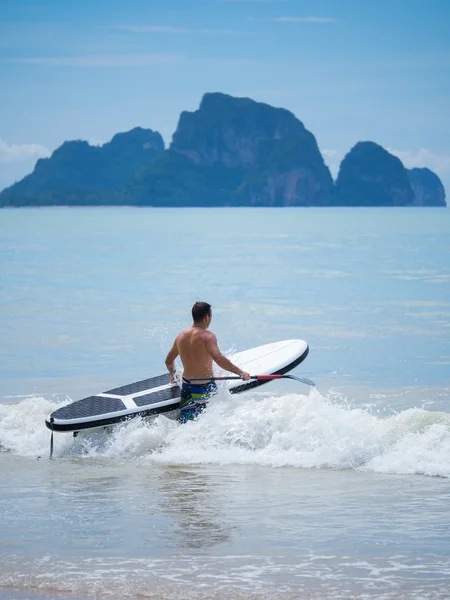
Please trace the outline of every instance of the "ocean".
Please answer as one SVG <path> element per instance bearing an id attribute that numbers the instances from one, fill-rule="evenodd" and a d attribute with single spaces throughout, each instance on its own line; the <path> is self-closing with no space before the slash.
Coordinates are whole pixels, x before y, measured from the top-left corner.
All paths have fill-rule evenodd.
<path id="1" fill-rule="evenodd" d="M 0 214 L 0 600 L 159 599 L 270 600 L 441 600 L 450 598 L 450 210 L 434 208 L 294 208 L 143 209 L 131 208 L 77 208 L 3 209 Z M 163 373 L 165 356 L 179 330 L 190 325 L 190 308 L 197 299 L 213 304 L 213 329 L 224 354 L 283 339 L 301 338 L 308 342 L 311 354 L 293 373 L 315 380 L 316 389 L 291 380 L 275 381 L 241 395 L 230 396 L 223 389 L 198 421 L 183 426 L 163 415 L 153 420 L 134 419 L 111 429 L 77 436 L 57 432 L 53 459 L 49 459 L 49 434 L 43 419 L 56 408 L 87 395 Z"/>

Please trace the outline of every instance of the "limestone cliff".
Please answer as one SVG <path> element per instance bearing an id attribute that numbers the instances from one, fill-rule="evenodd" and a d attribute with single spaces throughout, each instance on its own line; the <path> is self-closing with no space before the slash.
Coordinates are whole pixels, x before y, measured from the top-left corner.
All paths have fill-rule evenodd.
<path id="1" fill-rule="evenodd" d="M 399 159 L 374 142 L 358 142 L 350 151 L 342 161 L 336 183 L 336 204 L 347 206 L 412 206 L 414 201 L 414 194 L 408 176 L 407 171 Z"/>
<path id="2" fill-rule="evenodd" d="M 205 93 L 198 111 L 181 113 L 177 129 L 173 137 L 171 149 L 188 157 L 197 165 L 207 166 L 218 164 L 228 167 L 249 167 L 254 166 L 258 156 L 258 147 L 262 141 L 276 139 L 305 131 L 303 124 L 291 113 L 285 109 L 277 108 L 246 98 L 237 98 L 221 93 Z"/>
<path id="3" fill-rule="evenodd" d="M 33 172 L 0 194 L 0 206 L 90 205 L 193 206 L 445 206 L 445 192 L 439 178 L 427 169 L 406 170 L 400 160 L 373 142 L 358 142 L 343 159 L 335 185 L 319 150 L 315 137 L 290 111 L 245 98 L 238 98 L 220 93 L 206 93 L 197 111 L 181 113 L 171 146 L 166 151 L 160 133 L 138 128 L 115 135 L 110 142 L 100 147 L 90 145 L 84 141 L 65 142 L 47 159 L 39 159 Z"/>
<path id="4" fill-rule="evenodd" d="M 426 168 L 415 168 L 408 171 L 408 176 L 413 190 L 414 196 L 413 204 L 417 206 L 438 206 L 442 207 L 446 206 L 445 191 L 440 178 L 433 172 Z"/>
<path id="5" fill-rule="evenodd" d="M 127 189 L 130 196 L 137 197 L 140 204 L 160 205 L 161 198 L 165 198 L 170 205 L 235 205 L 276 206 L 299 205 L 310 206 L 327 204 L 333 187 L 331 175 L 323 160 L 314 137 L 294 115 L 285 109 L 276 108 L 247 98 L 235 98 L 221 93 L 211 93 L 204 96 L 197 112 L 182 112 L 170 149 L 163 158 L 153 161 Z"/>
<path id="6" fill-rule="evenodd" d="M 331 175 L 323 160 L 314 137 L 310 132 L 305 129 L 302 132 L 279 139 L 265 141 L 260 144 L 258 160 L 254 168 L 247 173 L 239 189 L 239 198 L 241 203 L 257 206 L 324 206 L 330 203 L 333 193 L 333 183 Z"/>
<path id="7" fill-rule="evenodd" d="M 121 203 L 121 198 L 116 193 L 144 166 L 157 154 L 164 150 L 164 143 L 159 133 L 137 127 L 129 132 L 116 134 L 111 141 L 101 146 L 91 146 L 88 142 L 79 140 L 65 142 L 48 158 L 38 160 L 32 173 L 0 194 L 0 205 L 11 205 L 112 204 Z"/>

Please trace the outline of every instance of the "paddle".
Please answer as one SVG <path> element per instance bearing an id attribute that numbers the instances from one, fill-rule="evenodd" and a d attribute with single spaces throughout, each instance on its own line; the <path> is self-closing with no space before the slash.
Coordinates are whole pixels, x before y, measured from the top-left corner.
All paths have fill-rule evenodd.
<path id="1" fill-rule="evenodd" d="M 286 378 L 292 379 L 300 382 L 310 386 L 315 386 L 315 383 L 309 379 L 295 376 L 293 375 L 284 375 L 274 374 L 272 375 L 254 375 L 249 378 L 253 380 L 264 381 Z M 243 378 L 236 376 L 217 376 L 219 377 L 205 378 L 191 378 L 189 379 L 184 377 L 185 380 L 190 382 L 195 381 L 205 381 L 234 380 L 238 380 Z"/>
<path id="2" fill-rule="evenodd" d="M 50 419 L 51 427 L 50 450 L 50 459 L 51 459 L 53 455 L 54 445 L 54 437 L 53 424 L 54 420 L 52 416 Z"/>

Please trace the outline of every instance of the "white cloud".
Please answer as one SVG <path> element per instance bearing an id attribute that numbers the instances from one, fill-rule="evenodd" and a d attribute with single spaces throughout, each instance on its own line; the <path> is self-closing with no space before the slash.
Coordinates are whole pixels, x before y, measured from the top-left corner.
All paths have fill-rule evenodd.
<path id="1" fill-rule="evenodd" d="M 243 32 L 241 31 L 229 29 L 191 29 L 183 27 L 163 26 L 141 25 L 123 25 L 116 28 L 133 33 L 155 33 L 178 34 L 218 34 L 231 35 Z"/>
<path id="2" fill-rule="evenodd" d="M 325 150 L 321 150 L 322 155 L 326 156 L 329 158 L 333 158 L 337 157 L 338 153 L 338 151 L 337 150 L 329 149 L 323 149 Z"/>
<path id="3" fill-rule="evenodd" d="M 44 146 L 37 144 L 15 144 L 9 145 L 4 141 L 0 139 L 0 164 L 8 164 L 32 160 L 36 160 L 39 158 L 47 157 L 50 155 L 50 151 Z"/>
<path id="4" fill-rule="evenodd" d="M 324 159 L 325 164 L 327 165 L 334 179 L 337 177 L 339 170 L 340 163 L 342 159 L 342 154 L 338 150 L 332 149 L 319 149 Z"/>
<path id="5" fill-rule="evenodd" d="M 49 157 L 50 151 L 45 147 L 39 144 L 9 144 L 0 138 L 0 191 L 6 187 L 21 179 L 32 171 L 38 158 Z"/>
<path id="6" fill-rule="evenodd" d="M 107 140 L 99 140 L 91 137 L 87 139 L 89 145 L 92 146 L 98 146 L 100 147 L 107 143 Z"/>
<path id="7" fill-rule="evenodd" d="M 280 22 L 301 23 L 324 23 L 333 22 L 335 19 L 328 17 L 316 17 L 313 16 L 309 17 L 281 17 L 275 18 L 270 20 L 274 22 Z"/>
<path id="8" fill-rule="evenodd" d="M 283 16 L 285 17 L 265 18 L 266 19 L 258 18 L 250 18 L 250 20 L 257 21 L 273 22 L 284 23 L 328 23 L 336 21 L 331 17 L 315 17 L 313 16 L 305 17 Z"/>
<path id="9" fill-rule="evenodd" d="M 450 156 L 436 154 L 424 148 L 420 149 L 416 152 L 398 150 L 391 148 L 386 148 L 390 153 L 398 157 L 407 168 L 426 167 L 438 173 L 450 173 Z"/>
<path id="10" fill-rule="evenodd" d="M 139 25 L 121 25 L 116 28 L 118 29 L 135 33 L 155 32 L 156 33 L 188 33 L 191 31 L 188 29 L 183 27 L 161 26 Z"/>
<path id="11" fill-rule="evenodd" d="M 1 59 L 1 62 L 5 62 L 19 64 L 30 64 L 56 66 L 97 67 L 141 67 L 157 65 L 165 65 L 184 60 L 182 56 L 156 53 L 152 54 L 95 55 L 76 57 L 29 57 Z"/>
<path id="12" fill-rule="evenodd" d="M 227 58 L 200 58 L 177 55 L 149 54 L 140 55 L 138 54 L 130 54 L 126 55 L 110 55 L 75 57 L 29 57 L 0 59 L 0 63 L 5 62 L 19 64 L 31 64 L 47 66 L 66 67 L 85 67 L 89 68 L 96 67 L 114 68 L 127 67 L 135 67 L 166 66 L 170 64 L 198 64 L 218 66 L 233 66 L 237 67 L 254 66 L 258 61 L 253 59 Z"/>

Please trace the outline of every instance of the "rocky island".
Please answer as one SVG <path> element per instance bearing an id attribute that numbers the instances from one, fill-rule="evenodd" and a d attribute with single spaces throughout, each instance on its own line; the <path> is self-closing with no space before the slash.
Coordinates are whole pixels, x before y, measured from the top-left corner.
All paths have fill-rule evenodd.
<path id="1" fill-rule="evenodd" d="M 115 135 L 110 142 L 101 146 L 92 146 L 84 141 L 65 142 L 47 159 L 39 159 L 32 173 L 0 193 L 0 206 L 65 206 L 126 205 L 172 207 L 193 206 L 446 206 L 444 189 L 438 176 L 428 169 L 406 169 L 399 159 L 374 142 L 358 142 L 342 161 L 335 183 L 321 154 L 314 136 L 291 112 L 246 98 L 237 98 L 221 93 L 204 94 L 198 111 L 182 112 L 170 147 L 166 149 L 160 133 L 138 127 L 128 132 Z"/>
<path id="2" fill-rule="evenodd" d="M 415 168 L 408 171 L 408 175 L 412 188 L 414 196 L 413 204 L 419 206 L 446 206 L 445 193 L 444 187 L 438 176 L 433 172 L 426 168 Z"/>

